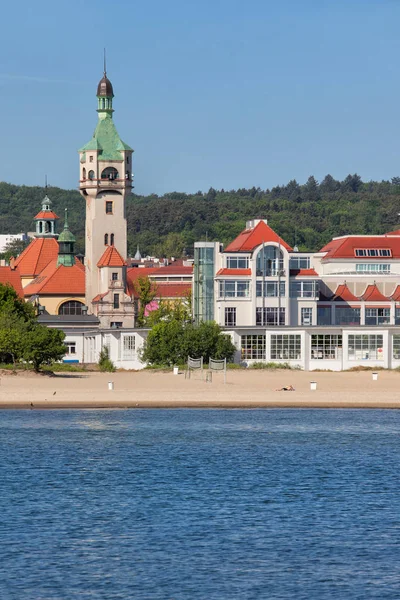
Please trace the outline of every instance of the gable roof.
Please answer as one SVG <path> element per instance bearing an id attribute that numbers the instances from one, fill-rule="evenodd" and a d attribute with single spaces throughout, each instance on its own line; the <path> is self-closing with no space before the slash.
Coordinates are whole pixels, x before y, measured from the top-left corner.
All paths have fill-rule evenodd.
<path id="1" fill-rule="evenodd" d="M 13 269 L 9 266 L 0 266 L 0 283 L 4 285 L 10 285 L 17 293 L 20 298 L 24 298 L 24 294 L 21 281 L 21 277 L 18 269 Z"/>
<path id="2" fill-rule="evenodd" d="M 367 286 L 367 287 L 363 294 L 360 298 L 365 301 L 388 301 L 389 299 L 381 293 L 375 283 Z"/>
<path id="3" fill-rule="evenodd" d="M 286 250 L 290 251 L 293 249 L 270 227 L 265 221 L 260 220 L 254 228 L 243 230 L 224 250 L 225 253 L 230 252 L 253 252 L 255 248 L 264 243 L 273 242 L 277 243 L 284 247 Z"/>
<path id="4" fill-rule="evenodd" d="M 335 301 L 354 302 L 358 302 L 359 300 L 349 289 L 346 283 L 338 285 L 338 286 L 335 292 L 334 296 L 332 300 Z"/>
<path id="5" fill-rule="evenodd" d="M 42 295 L 76 295 L 85 296 L 85 270 L 78 264 L 71 266 L 57 265 L 57 260 L 52 260 L 37 277 L 24 288 L 24 293 L 25 297 L 37 294 Z"/>
<path id="6" fill-rule="evenodd" d="M 16 259 L 14 263 L 14 267 L 18 267 L 21 277 L 34 277 L 40 273 L 52 260 L 57 259 L 59 248 L 56 238 L 35 238 L 21 254 Z"/>
<path id="7" fill-rule="evenodd" d="M 370 261 L 371 258 L 386 261 L 390 260 L 394 258 L 400 259 L 400 235 L 396 235 L 384 234 L 386 235 L 366 236 L 346 236 L 334 239 L 324 246 L 319 252 L 327 254 L 321 259 L 324 261 L 331 259 L 357 259 L 357 261 Z M 391 250 L 391 256 L 383 257 L 359 256 L 355 256 L 355 249 L 387 249 Z"/>
<path id="8" fill-rule="evenodd" d="M 120 267 L 126 264 L 124 260 L 118 251 L 114 246 L 108 246 L 99 260 L 96 267 Z"/>

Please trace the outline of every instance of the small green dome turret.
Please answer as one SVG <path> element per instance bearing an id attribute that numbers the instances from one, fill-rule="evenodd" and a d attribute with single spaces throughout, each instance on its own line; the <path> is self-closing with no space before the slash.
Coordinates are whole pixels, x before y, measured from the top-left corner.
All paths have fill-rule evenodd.
<path id="1" fill-rule="evenodd" d="M 74 249 L 76 238 L 69 229 L 68 222 L 68 210 L 66 207 L 65 212 L 65 216 L 64 229 L 58 238 L 59 250 L 57 264 L 57 266 L 61 265 L 68 266 L 73 266 L 75 263 Z"/>

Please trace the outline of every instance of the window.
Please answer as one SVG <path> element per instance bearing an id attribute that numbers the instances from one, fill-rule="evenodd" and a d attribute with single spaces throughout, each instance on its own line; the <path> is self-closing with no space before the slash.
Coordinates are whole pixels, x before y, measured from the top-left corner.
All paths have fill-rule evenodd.
<path id="1" fill-rule="evenodd" d="M 115 309 L 119 309 L 120 307 L 120 305 L 119 294 L 114 294 L 113 301 L 113 308 Z"/>
<path id="2" fill-rule="evenodd" d="M 272 326 L 285 325 L 285 308 L 269 307 L 256 307 L 256 325 L 261 326 Z M 278 311 L 279 313 L 279 323 L 278 320 Z"/>
<path id="3" fill-rule="evenodd" d="M 113 214 L 113 201 L 106 201 L 105 206 L 105 210 L 106 214 Z"/>
<path id="4" fill-rule="evenodd" d="M 383 360 L 383 335 L 349 335 L 348 340 L 348 360 Z"/>
<path id="5" fill-rule="evenodd" d="M 126 158 L 126 163 L 129 164 L 130 163 L 130 159 L 128 154 Z"/>
<path id="6" fill-rule="evenodd" d="M 390 273 L 391 269 L 391 265 L 387 264 L 371 263 L 362 263 L 360 264 L 356 264 L 356 272 L 359 273 Z"/>
<path id="7" fill-rule="evenodd" d="M 391 257 L 392 255 L 391 250 L 389 249 L 355 249 L 355 256 L 358 257 Z"/>
<path id="8" fill-rule="evenodd" d="M 219 283 L 219 294 L 220 298 L 229 297 L 245 298 L 249 297 L 250 283 L 249 281 L 221 280 Z"/>
<path id="9" fill-rule="evenodd" d="M 365 308 L 365 325 L 373 325 L 390 324 L 390 308 Z"/>
<path id="10" fill-rule="evenodd" d="M 89 179 L 92 180 L 95 178 L 95 174 L 93 170 L 90 170 L 88 174 Z"/>
<path id="11" fill-rule="evenodd" d="M 119 175 L 117 170 L 113 167 L 108 167 L 103 170 L 101 174 L 101 178 L 102 180 L 106 179 L 111 181 L 114 180 L 118 179 Z"/>
<path id="12" fill-rule="evenodd" d="M 271 282 L 264 282 L 264 297 L 278 297 L 278 281 L 273 281 Z M 256 281 L 256 296 L 261 297 L 262 295 L 263 281 Z M 285 282 L 280 282 L 280 296 L 283 297 L 285 296 Z"/>
<path id="13" fill-rule="evenodd" d="M 82 309 L 84 305 L 81 302 L 77 301 L 67 301 L 62 304 L 59 308 L 58 313 L 60 315 L 82 315 Z"/>
<path id="14" fill-rule="evenodd" d="M 83 168 L 82 173 L 82 179 L 85 180 L 86 180 L 86 170 L 87 169 Z"/>
<path id="15" fill-rule="evenodd" d="M 123 359 L 128 360 L 126 359 L 131 359 L 135 357 L 135 336 L 133 335 L 126 335 L 122 337 L 123 341 Z"/>
<path id="16" fill-rule="evenodd" d="M 292 281 L 290 284 L 290 296 L 294 298 L 296 297 L 307 298 L 313 298 L 317 297 L 319 288 L 318 281 Z"/>
<path id="17" fill-rule="evenodd" d="M 280 335 L 271 335 L 271 360 L 297 360 L 301 358 L 301 335 L 285 334 Z"/>
<path id="18" fill-rule="evenodd" d="M 398 334 L 394 334 L 393 337 L 392 341 L 393 347 L 393 357 L 394 359 L 399 360 L 400 358 L 400 335 Z"/>
<path id="19" fill-rule="evenodd" d="M 335 310 L 335 325 L 360 325 L 360 308 L 354 308 L 347 306 L 340 307 L 336 305 Z"/>
<path id="20" fill-rule="evenodd" d="M 400 324 L 400 307 L 395 307 L 395 324 L 398 325 Z"/>
<path id="21" fill-rule="evenodd" d="M 301 309 L 301 325 L 312 325 L 312 313 L 313 311 L 312 307 L 304 307 L 302 308 Z"/>
<path id="22" fill-rule="evenodd" d="M 118 279 L 118 274 L 117 272 L 113 272 L 112 275 L 112 281 L 117 281 Z"/>
<path id="23" fill-rule="evenodd" d="M 65 341 L 66 353 L 70 355 L 73 354 L 73 355 L 76 354 L 76 342 L 69 341 Z"/>
<path id="24" fill-rule="evenodd" d="M 225 310 L 225 326 L 228 327 L 235 327 L 236 325 L 236 308 L 234 307 L 226 307 Z"/>
<path id="25" fill-rule="evenodd" d="M 90 155 L 89 158 L 89 162 L 92 163 L 93 161 L 93 155 Z"/>
<path id="26" fill-rule="evenodd" d="M 258 252 L 256 263 L 256 276 L 273 276 L 284 275 L 284 264 L 283 253 L 278 247 L 272 246 L 265 246 Z"/>
<path id="27" fill-rule="evenodd" d="M 110 238 L 110 245 L 113 246 L 114 244 L 114 233 L 111 233 Z"/>
<path id="28" fill-rule="evenodd" d="M 247 257 L 229 257 L 228 255 L 227 260 L 227 268 L 232 269 L 248 269 L 249 267 L 249 258 Z"/>
<path id="29" fill-rule="evenodd" d="M 108 234 L 106 233 L 104 237 L 104 245 L 108 245 Z"/>
<path id="30" fill-rule="evenodd" d="M 241 338 L 241 356 L 242 360 L 265 360 L 266 356 L 266 335 L 242 335 Z"/>
<path id="31" fill-rule="evenodd" d="M 331 360 L 337 359 L 341 353 L 342 349 L 342 335 L 330 334 L 316 334 L 311 336 L 311 359 L 320 360 L 326 359 Z"/>
<path id="32" fill-rule="evenodd" d="M 111 328 L 122 328 L 123 323 L 121 322 L 111 322 L 110 324 Z"/>
<path id="33" fill-rule="evenodd" d="M 305 269 L 309 269 L 310 267 L 310 257 L 298 256 L 294 256 L 296 257 L 290 257 L 290 269 L 296 270 Z"/>
<path id="34" fill-rule="evenodd" d="M 329 306 L 318 306 L 317 309 L 317 324 L 320 325 L 331 325 L 331 307 Z"/>

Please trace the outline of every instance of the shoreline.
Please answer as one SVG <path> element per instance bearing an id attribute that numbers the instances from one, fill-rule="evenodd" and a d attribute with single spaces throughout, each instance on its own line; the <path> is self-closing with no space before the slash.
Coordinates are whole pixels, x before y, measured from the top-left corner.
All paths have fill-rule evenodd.
<path id="1" fill-rule="evenodd" d="M 0 373 L 0 410 L 18 409 L 25 410 L 74 409 L 203 409 L 208 408 L 223 409 L 297 408 L 342 409 L 400 409 L 400 372 L 380 371 L 377 381 L 373 381 L 371 372 L 322 372 L 250 370 L 246 371 L 227 371 L 227 384 L 223 383 L 223 374 L 214 375 L 212 384 L 201 381 L 198 374 L 187 381 L 183 373 L 174 376 L 172 372 L 163 373 L 147 371 L 104 373 L 95 372 L 85 373 L 61 373 L 46 377 L 29 372 L 16 375 Z M 277 388 L 292 384 L 296 391 L 277 391 Z M 310 390 L 310 381 L 317 381 L 317 391 Z M 108 391 L 108 384 L 112 380 L 115 389 Z"/>

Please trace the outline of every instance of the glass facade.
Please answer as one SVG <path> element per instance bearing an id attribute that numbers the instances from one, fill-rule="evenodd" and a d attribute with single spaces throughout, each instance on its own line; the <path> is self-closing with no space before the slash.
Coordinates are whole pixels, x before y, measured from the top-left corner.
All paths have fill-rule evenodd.
<path id="1" fill-rule="evenodd" d="M 250 294 L 250 281 L 242 280 L 220 280 L 219 283 L 219 298 L 248 298 Z"/>
<path id="2" fill-rule="evenodd" d="M 248 269 L 249 267 L 249 259 L 248 257 L 244 257 L 228 256 L 227 259 L 227 268 L 232 269 Z"/>
<path id="3" fill-rule="evenodd" d="M 309 269 L 310 267 L 310 257 L 298 256 L 294 256 L 296 257 L 290 257 L 290 263 L 289 261 L 290 269 L 296 270 L 305 269 Z"/>
<path id="4" fill-rule="evenodd" d="M 383 335 L 365 334 L 357 335 L 349 335 L 348 340 L 348 360 L 383 360 Z"/>
<path id="5" fill-rule="evenodd" d="M 311 336 L 311 359 L 316 360 L 333 360 L 341 357 L 342 349 L 342 335 L 336 334 L 316 334 Z"/>
<path id="6" fill-rule="evenodd" d="M 265 360 L 266 356 L 266 335 L 241 335 L 241 356 L 242 360 Z"/>
<path id="7" fill-rule="evenodd" d="M 264 297 L 278 297 L 278 281 L 270 281 L 268 282 L 264 281 Z M 263 281 L 256 281 L 256 297 L 262 297 Z M 279 286 L 280 292 L 280 296 L 283 297 L 285 296 L 285 282 L 280 282 Z"/>
<path id="8" fill-rule="evenodd" d="M 256 326 L 272 326 L 285 325 L 285 308 L 269 307 L 256 307 Z M 279 315 L 279 323 L 278 320 L 278 313 Z"/>
<path id="9" fill-rule="evenodd" d="M 373 325 L 390 324 L 390 308 L 365 308 L 365 325 Z"/>
<path id="10" fill-rule="evenodd" d="M 331 325 L 332 314 L 332 310 L 331 306 L 318 306 L 317 309 L 317 324 L 320 325 L 324 326 Z"/>
<path id="11" fill-rule="evenodd" d="M 313 298 L 317 297 L 318 293 L 319 286 L 318 285 L 318 281 L 292 281 L 290 284 L 290 296 L 294 298 L 298 297 L 305 298 Z"/>
<path id="12" fill-rule="evenodd" d="M 335 325 L 360 325 L 360 308 L 354 308 L 347 306 L 335 306 Z"/>
<path id="13" fill-rule="evenodd" d="M 194 253 L 194 280 L 193 297 L 194 319 L 197 324 L 203 321 L 210 321 L 214 320 L 214 272 L 215 250 L 215 244 L 204 242 L 204 244 L 200 243 L 195 244 Z"/>
<path id="14" fill-rule="evenodd" d="M 272 246 L 266 246 L 258 252 L 256 263 L 256 276 L 275 276 L 284 275 L 284 264 L 283 253 L 278 247 Z"/>
<path id="15" fill-rule="evenodd" d="M 271 335 L 271 360 L 297 360 L 301 359 L 301 336 L 294 334 Z"/>

